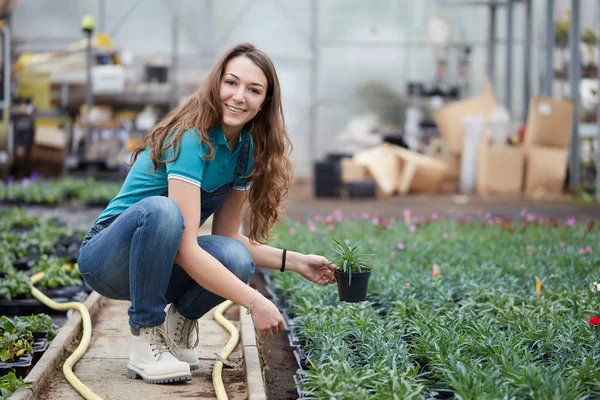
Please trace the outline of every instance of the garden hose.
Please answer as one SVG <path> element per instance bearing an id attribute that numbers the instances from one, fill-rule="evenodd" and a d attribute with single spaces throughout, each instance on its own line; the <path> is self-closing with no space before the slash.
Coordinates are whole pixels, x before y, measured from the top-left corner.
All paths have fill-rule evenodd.
<path id="1" fill-rule="evenodd" d="M 223 316 L 223 313 L 234 303 L 228 300 L 219 305 L 214 312 L 214 319 L 230 333 L 231 337 L 225 347 L 222 349 L 214 366 L 212 376 L 217 400 L 224 400 L 228 399 L 224 386 L 222 378 L 223 360 L 226 360 L 235 348 L 239 340 L 239 331 L 230 321 Z"/>
<path id="2" fill-rule="evenodd" d="M 86 400 L 103 400 L 81 382 L 73 372 L 72 368 L 78 362 L 85 352 L 90 344 L 92 327 L 89 313 L 84 304 L 77 302 L 57 303 L 45 295 L 38 289 L 34 285 L 45 277 L 43 271 L 32 276 L 31 281 L 31 292 L 33 296 L 45 305 L 53 309 L 61 311 L 72 309 L 79 311 L 81 315 L 83 324 L 83 333 L 81 341 L 76 350 L 68 357 L 63 366 L 63 372 L 67 380 L 75 390 L 79 392 Z M 213 369 L 213 385 L 215 389 L 217 400 L 226 400 L 228 397 L 223 384 L 222 375 L 223 362 L 220 360 L 226 360 L 233 351 L 239 341 L 239 331 L 223 314 L 233 303 L 228 300 L 219 305 L 214 313 L 215 320 L 227 330 L 231 334 L 231 338 L 226 345 L 221 351 Z"/>
<path id="3" fill-rule="evenodd" d="M 61 311 L 72 309 L 79 311 L 83 324 L 83 333 L 81 341 L 76 350 L 68 357 L 63 366 L 63 372 L 67 380 L 75 390 L 79 392 L 86 400 L 103 400 L 97 395 L 81 382 L 74 374 L 72 368 L 76 364 L 86 351 L 89 345 L 91 337 L 91 332 L 92 328 L 90 315 L 84 304 L 77 302 L 58 303 L 49 298 L 33 286 L 38 282 L 44 278 L 44 272 L 40 272 L 32 276 L 31 281 L 31 292 L 33 296 L 45 305 L 53 309 Z"/>

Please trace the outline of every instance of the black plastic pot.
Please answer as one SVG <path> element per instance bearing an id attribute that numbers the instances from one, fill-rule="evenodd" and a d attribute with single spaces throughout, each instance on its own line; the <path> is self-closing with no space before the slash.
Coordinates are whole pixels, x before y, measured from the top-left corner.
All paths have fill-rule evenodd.
<path id="1" fill-rule="evenodd" d="M 6 363 L 0 362 L 0 376 L 3 376 L 14 370 L 17 378 L 22 378 L 26 377 L 31 370 L 33 365 L 33 358 L 31 354 L 23 354 L 17 361 L 10 363 Z"/>
<path id="2" fill-rule="evenodd" d="M 300 369 L 304 369 L 304 370 L 308 369 L 308 365 L 309 363 L 308 358 L 306 354 L 302 348 L 293 348 L 293 353 L 296 359 L 298 365 Z"/>
<path id="3" fill-rule="evenodd" d="M 43 339 L 38 339 L 34 342 L 33 349 L 33 364 L 37 363 L 37 362 L 48 348 L 50 344 L 49 340 L 45 338 L 41 338 Z"/>
<path id="4" fill-rule="evenodd" d="M 368 282 L 371 272 L 370 270 L 365 272 L 357 272 L 347 273 L 339 271 L 335 272 L 337 282 L 339 301 L 354 302 L 365 301 L 367 294 Z"/>

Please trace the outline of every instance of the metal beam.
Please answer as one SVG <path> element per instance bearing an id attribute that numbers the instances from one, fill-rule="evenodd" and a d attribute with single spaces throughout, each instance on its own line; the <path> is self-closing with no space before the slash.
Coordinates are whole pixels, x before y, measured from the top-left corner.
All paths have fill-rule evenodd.
<path id="1" fill-rule="evenodd" d="M 569 70 L 570 76 L 570 86 L 571 96 L 574 107 L 574 112 L 569 161 L 569 185 L 570 189 L 577 189 L 580 185 L 580 149 L 579 126 L 580 97 L 579 93 L 581 66 L 580 49 L 579 45 L 580 41 L 580 0 L 572 0 L 571 23 L 569 42 L 571 61 Z"/>
<path id="2" fill-rule="evenodd" d="M 496 28 L 497 6 L 492 4 L 489 8 L 489 13 L 490 19 L 489 23 L 488 40 L 488 78 L 490 81 L 492 87 L 495 87 L 495 80 L 496 82 L 495 74 L 496 52 Z"/>
<path id="3" fill-rule="evenodd" d="M 318 0 L 311 0 L 311 43 L 312 57 L 310 66 L 311 76 L 310 96 L 311 100 L 310 113 L 310 140 L 312 160 L 311 167 L 319 156 L 318 151 L 318 131 L 318 121 L 319 93 L 318 89 L 319 85 L 319 42 L 320 38 L 319 29 L 319 4 Z"/>
<path id="4" fill-rule="evenodd" d="M 531 94 L 531 66 L 532 42 L 531 44 L 532 36 L 532 0 L 524 0 L 525 4 L 525 35 L 524 58 L 524 86 L 523 99 L 524 103 L 523 120 L 525 122 L 527 121 L 529 101 Z"/>
<path id="5" fill-rule="evenodd" d="M 506 13 L 507 17 L 506 22 L 506 44 L 505 67 L 505 106 L 509 114 L 512 114 L 512 77 L 513 41 L 512 42 L 513 35 L 513 0 L 508 0 L 506 7 Z"/>
<path id="6" fill-rule="evenodd" d="M 598 128 L 597 137 L 597 141 L 595 150 L 596 152 L 596 186 L 595 190 L 597 199 L 600 200 L 600 118 L 597 118 L 597 130 Z M 600 41 L 598 41 L 598 65 L 600 65 Z M 600 106 L 600 93 L 598 93 L 598 103 Z M 600 28 L 600 17 L 597 22 Z M 599 28 L 596 32 L 600 32 Z"/>
<path id="7" fill-rule="evenodd" d="M 552 91 L 554 72 L 553 66 L 554 64 L 553 60 L 554 54 L 553 56 L 555 41 L 554 34 L 555 36 L 554 17 L 554 0 L 546 0 L 545 31 L 545 63 L 544 61 L 545 68 L 542 87 L 542 95 L 548 97 L 552 97 Z"/>
<path id="8" fill-rule="evenodd" d="M 172 109 L 177 105 L 178 101 L 177 73 L 178 71 L 178 58 L 179 36 L 179 18 L 177 13 L 174 13 L 171 24 L 171 36 L 171 65 L 169 69 L 169 79 L 171 87 L 170 105 Z"/>

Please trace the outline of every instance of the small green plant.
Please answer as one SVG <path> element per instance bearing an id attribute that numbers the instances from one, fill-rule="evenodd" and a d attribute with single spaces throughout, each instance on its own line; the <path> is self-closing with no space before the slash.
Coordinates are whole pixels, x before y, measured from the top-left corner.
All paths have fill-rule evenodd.
<path id="1" fill-rule="evenodd" d="M 56 335 L 55 327 L 52 320 L 50 316 L 46 314 L 35 314 L 28 316 L 14 316 L 14 324 L 17 330 L 21 332 L 28 331 L 34 333 L 38 333 L 45 334 L 50 341 L 53 340 Z"/>
<path id="2" fill-rule="evenodd" d="M 12 371 L 7 374 L 0 377 L 0 400 L 4 400 L 11 396 L 17 389 L 22 388 L 26 388 L 32 385 L 30 382 L 26 382 L 21 378 L 17 378 L 15 373 L 16 372 Z"/>
<path id="3" fill-rule="evenodd" d="M 51 265 L 44 271 L 45 275 L 39 283 L 39 287 L 43 289 L 53 289 L 62 287 L 76 286 L 82 284 L 81 279 L 72 276 L 71 271 L 67 271 L 63 268 L 61 264 L 55 263 Z M 77 272 L 76 277 L 80 274 Z"/>
<path id="4" fill-rule="evenodd" d="M 348 244 L 344 241 L 339 241 L 332 238 L 332 241 L 336 244 L 333 248 L 335 255 L 331 261 L 336 265 L 341 272 L 351 273 L 354 272 L 364 272 L 371 269 L 371 267 L 365 263 L 369 261 L 373 254 L 364 254 L 359 251 L 362 247 L 362 243 L 358 242 L 353 244 Z"/>
<path id="5" fill-rule="evenodd" d="M 30 287 L 30 279 L 23 271 L 17 271 L 13 273 L 9 273 L 2 279 L 0 279 L 0 299 L 12 300 L 19 297 L 27 298 L 31 298 Z"/>
<path id="6" fill-rule="evenodd" d="M 13 332 L 5 330 L 0 338 L 0 361 L 5 362 L 15 362 L 18 358 L 24 354 L 32 354 L 33 352 L 32 346 L 34 342 L 32 333 L 28 331 L 21 333 L 16 333 L 16 329 L 12 327 Z"/>

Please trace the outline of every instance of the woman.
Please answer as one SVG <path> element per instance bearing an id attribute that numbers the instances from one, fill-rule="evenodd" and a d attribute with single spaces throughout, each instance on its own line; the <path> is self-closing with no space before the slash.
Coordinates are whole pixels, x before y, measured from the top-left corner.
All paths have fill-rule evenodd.
<path id="1" fill-rule="evenodd" d="M 78 260 L 81 276 L 95 290 L 108 298 L 132 301 L 128 310 L 132 341 L 127 376 L 153 383 L 164 383 L 191 379 L 190 370 L 200 367 L 196 352 L 199 318 L 226 298 L 245 307 L 261 337 L 269 338 L 283 329 L 282 317 L 274 304 L 247 285 L 256 265 L 267 268 L 293 271 L 322 286 L 334 282 L 333 267 L 323 256 L 300 254 L 267 246 L 270 228 L 280 220 L 282 199 L 291 184 L 291 164 L 287 154 L 290 143 L 284 124 L 279 83 L 274 66 L 267 56 L 250 44 L 241 44 L 228 51 L 211 71 L 202 87 L 154 127 L 133 154 L 134 163 L 119 193 L 99 216 L 83 241 Z M 248 238 L 239 232 L 245 201 L 251 214 Z M 213 214 L 212 235 L 197 237 L 198 228 Z"/>

